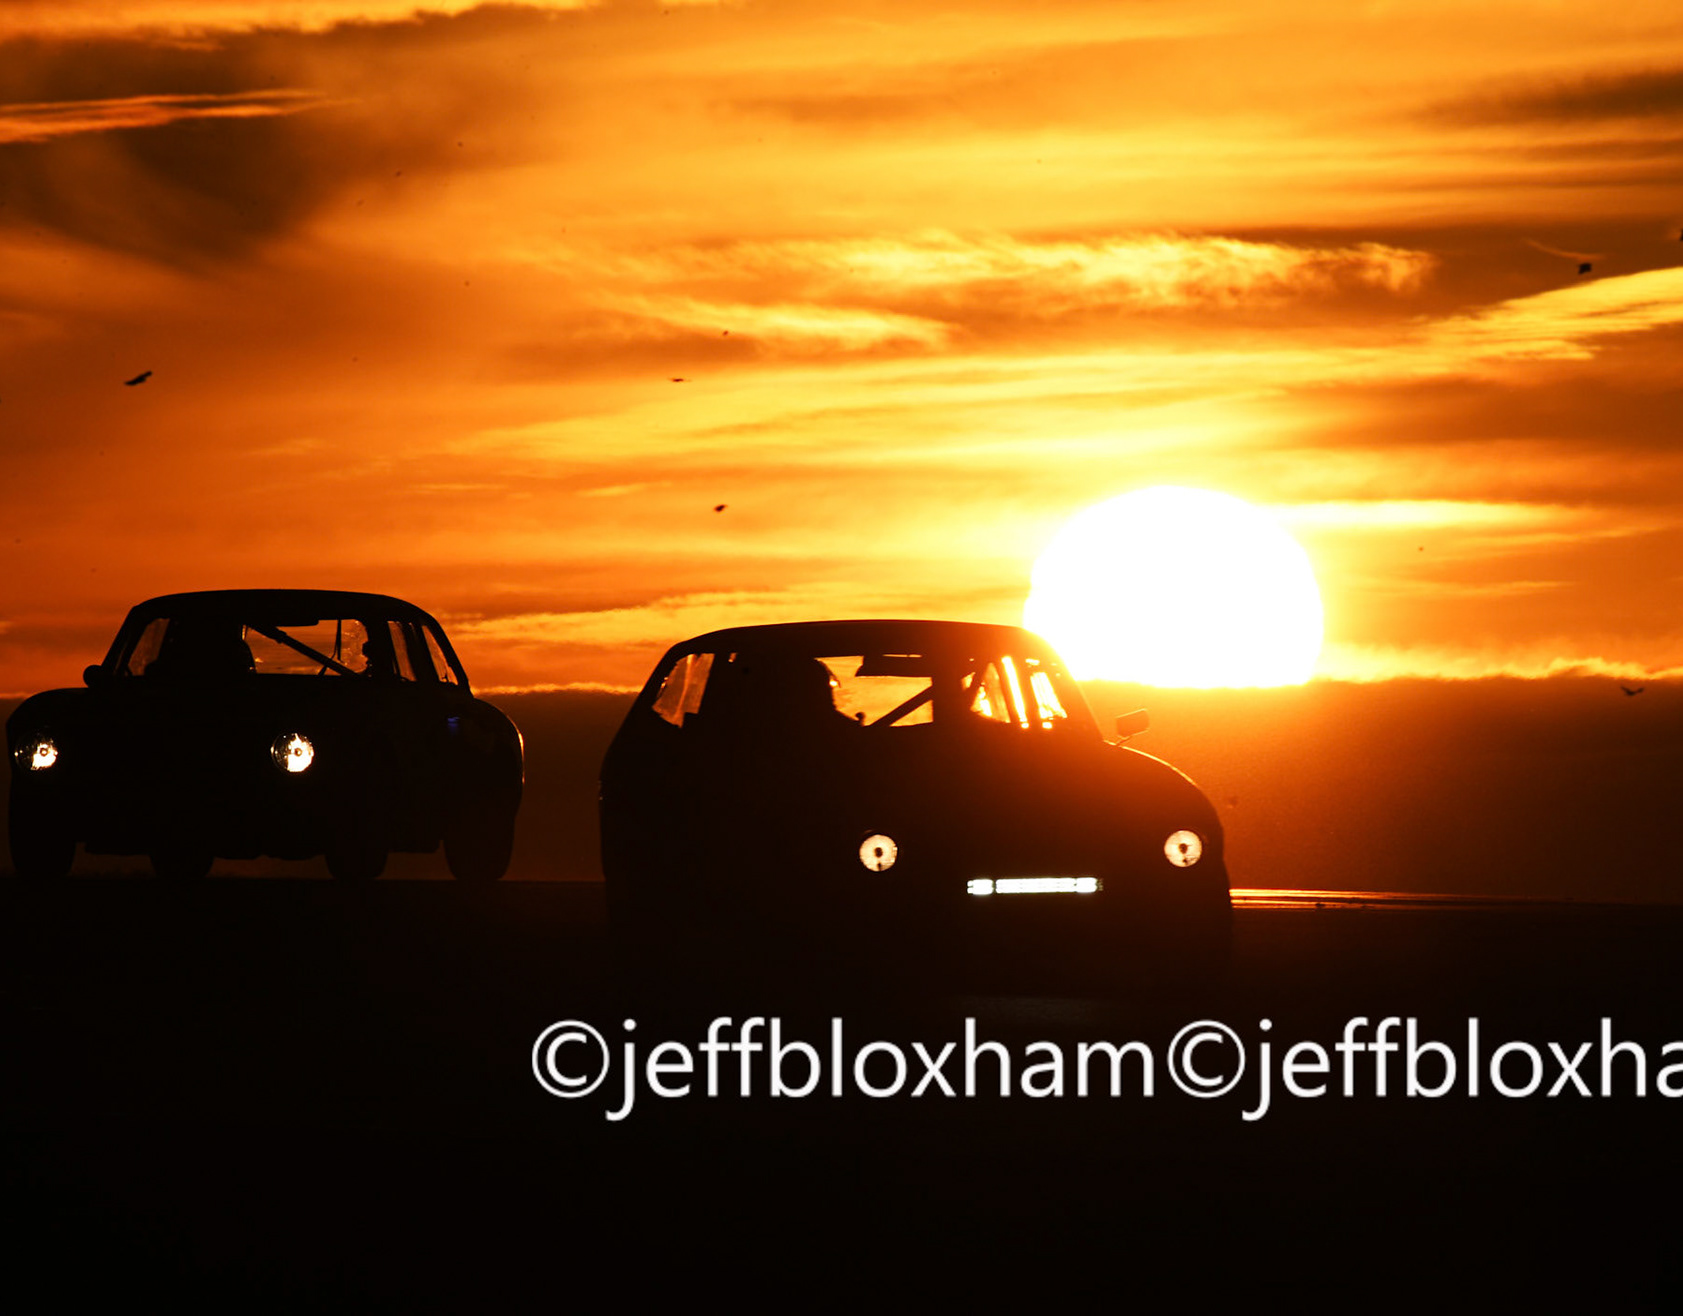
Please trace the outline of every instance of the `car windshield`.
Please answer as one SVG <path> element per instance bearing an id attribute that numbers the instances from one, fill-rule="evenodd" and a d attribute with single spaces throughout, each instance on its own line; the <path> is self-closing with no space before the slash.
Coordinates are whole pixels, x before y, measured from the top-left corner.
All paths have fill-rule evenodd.
<path id="1" fill-rule="evenodd" d="M 962 717 L 1030 729 L 1052 730 L 1069 723 L 1068 701 L 1057 690 L 1065 679 L 1061 671 L 1039 658 L 1006 654 L 956 663 L 934 661 L 921 655 L 860 655 L 822 659 L 830 678 L 835 707 L 861 725 L 903 727 Z"/>
<path id="2" fill-rule="evenodd" d="M 653 712 L 678 727 L 691 722 L 719 727 L 768 722 L 782 728 L 845 726 L 897 729 L 936 724 L 950 727 L 986 723 L 1047 732 L 1086 728 L 1085 706 L 1063 669 L 1049 658 L 1007 653 L 970 658 L 903 653 L 818 656 L 742 652 L 685 654 L 670 670 L 655 698 Z"/>
<path id="3" fill-rule="evenodd" d="M 411 681 L 458 680 L 432 630 L 414 621 L 372 617 L 273 617 L 250 614 L 192 614 L 148 619 L 120 660 L 119 673 L 156 679 L 208 680 L 245 675 L 371 676 Z"/>

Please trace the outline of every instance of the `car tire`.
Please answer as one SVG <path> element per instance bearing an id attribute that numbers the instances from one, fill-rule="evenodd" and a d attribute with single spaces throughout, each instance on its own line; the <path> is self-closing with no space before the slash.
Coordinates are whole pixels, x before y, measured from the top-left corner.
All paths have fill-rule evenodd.
<path id="1" fill-rule="evenodd" d="M 384 872 L 388 858 L 388 831 L 383 822 L 384 812 L 375 800 L 366 799 L 359 802 L 352 811 L 343 817 L 324 854 L 325 862 L 331 876 L 343 883 L 362 884 L 374 881 Z"/>
<path id="2" fill-rule="evenodd" d="M 617 970 L 626 985 L 637 989 L 654 988 L 682 976 L 675 966 L 675 954 L 685 945 L 682 938 L 674 935 L 674 923 L 681 922 L 673 908 L 674 893 L 665 885 L 677 863 L 673 839 L 655 827 L 644 827 L 642 818 L 604 810 L 600 821 L 604 890 L 610 942 Z"/>
<path id="3" fill-rule="evenodd" d="M 197 882 L 209 875 L 215 859 L 209 851 L 188 847 L 172 847 L 151 852 L 148 857 L 155 875 L 160 879 L 173 882 Z"/>
<path id="4" fill-rule="evenodd" d="M 1202 913 L 1191 917 L 1166 920 L 1150 947 L 1142 951 L 1138 966 L 1157 988 L 1171 990 L 1182 1002 L 1224 990 L 1230 978 L 1233 944 L 1231 919 L 1224 914 Z"/>
<path id="5" fill-rule="evenodd" d="M 447 867 L 454 878 L 465 883 L 486 884 L 497 881 L 504 876 L 511 862 L 515 827 L 515 811 L 488 801 L 478 801 L 460 807 L 450 822 L 442 839 Z"/>
<path id="6" fill-rule="evenodd" d="M 647 930 L 651 913 L 650 888 L 674 871 L 673 838 L 655 826 L 644 826 L 644 819 L 604 810 L 599 816 L 600 858 L 610 930 L 615 937 Z"/>
<path id="7" fill-rule="evenodd" d="M 1182 980 L 1189 984 L 1219 988 L 1227 982 L 1231 974 L 1233 958 L 1233 933 L 1231 917 L 1227 915 L 1211 915 L 1182 930 L 1174 943 L 1177 958 L 1174 968 Z"/>
<path id="8" fill-rule="evenodd" d="M 35 881 L 57 881 L 67 876 L 73 866 L 76 844 L 74 833 L 55 812 L 32 809 L 27 805 L 21 808 L 15 791 L 12 796 L 9 820 L 9 849 L 13 870 L 19 878 Z"/>
<path id="9" fill-rule="evenodd" d="M 325 852 L 325 862 L 331 876 L 342 882 L 356 884 L 372 882 L 381 876 L 387 864 L 388 854 L 384 847 L 365 838 L 357 838 L 337 845 Z"/>

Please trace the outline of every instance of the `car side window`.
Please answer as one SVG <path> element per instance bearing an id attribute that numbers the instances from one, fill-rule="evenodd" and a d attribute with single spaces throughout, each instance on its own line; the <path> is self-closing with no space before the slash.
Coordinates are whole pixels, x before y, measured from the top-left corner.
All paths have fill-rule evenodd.
<path id="1" fill-rule="evenodd" d="M 1024 666 L 1029 678 L 1029 687 L 1031 695 L 1031 715 L 1042 730 L 1052 730 L 1069 725 L 1069 713 L 1058 696 L 1051 674 L 1036 658 L 1024 659 Z"/>
<path id="2" fill-rule="evenodd" d="M 1039 659 L 1006 655 L 980 666 L 964 679 L 969 712 L 987 720 L 1024 729 L 1051 730 L 1070 726 L 1070 714 L 1059 694 L 1051 670 Z"/>
<path id="3" fill-rule="evenodd" d="M 686 717 L 696 714 L 699 710 L 714 656 L 709 653 L 683 655 L 668 673 L 659 690 L 652 707 L 656 715 L 673 726 L 682 727 Z"/>
<path id="4" fill-rule="evenodd" d="M 1019 713 L 1022 706 L 1020 686 L 1015 666 L 1009 658 L 983 663 L 965 678 L 968 711 L 988 721 L 1010 726 L 1027 726 L 1027 720 Z"/>
<path id="5" fill-rule="evenodd" d="M 149 621 L 138 638 L 122 670 L 125 675 L 142 676 L 152 662 L 159 656 L 165 634 L 170 623 L 167 618 L 158 617 Z"/>
<path id="6" fill-rule="evenodd" d="M 388 619 L 387 626 L 396 672 L 400 679 L 411 681 L 417 680 L 413 656 L 413 648 L 417 640 L 412 624 Z"/>
<path id="7" fill-rule="evenodd" d="M 450 665 L 436 636 L 429 627 L 423 627 L 422 632 L 425 638 L 425 645 L 434 672 L 439 680 L 445 683 L 454 685 L 458 684 L 456 674 Z"/>

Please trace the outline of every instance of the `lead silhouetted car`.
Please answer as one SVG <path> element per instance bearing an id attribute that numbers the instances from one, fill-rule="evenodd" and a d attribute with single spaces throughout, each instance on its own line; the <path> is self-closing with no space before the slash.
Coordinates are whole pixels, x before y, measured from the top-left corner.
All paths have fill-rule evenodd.
<path id="1" fill-rule="evenodd" d="M 55 877 L 69 872 L 78 841 L 91 854 L 147 854 L 160 876 L 202 877 L 216 858 L 324 856 L 334 876 L 354 880 L 378 877 L 390 852 L 444 850 L 450 870 L 459 880 L 494 881 L 507 869 L 523 781 L 522 738 L 506 715 L 472 695 L 466 675 L 438 621 L 409 603 L 376 594 L 306 590 L 237 590 L 178 594 L 153 599 L 132 608 L 103 661 L 84 671 L 85 688 L 48 691 L 23 702 L 6 724 L 11 765 L 10 844 L 14 870 L 26 877 Z"/>
<path id="2" fill-rule="evenodd" d="M 675 646 L 660 660 L 620 727 L 602 765 L 600 809 L 604 872 L 615 930 L 631 934 L 742 929 L 833 933 L 847 939 L 882 931 L 909 932 L 933 948 L 945 933 L 978 926 L 1037 926 L 1096 932 L 1100 946 L 1223 942 L 1231 912 L 1221 824 L 1204 794 L 1169 764 L 1104 739 L 1082 694 L 1047 643 L 1020 628 L 935 621 L 831 621 L 715 631 Z M 1118 720 L 1124 738 L 1145 724 L 1137 713 Z"/>

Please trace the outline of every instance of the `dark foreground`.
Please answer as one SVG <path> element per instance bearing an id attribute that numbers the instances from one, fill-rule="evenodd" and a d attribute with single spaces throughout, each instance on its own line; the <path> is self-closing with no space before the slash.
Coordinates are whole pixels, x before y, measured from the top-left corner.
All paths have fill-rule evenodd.
<path id="1" fill-rule="evenodd" d="M 665 1298 L 685 1305 L 755 1299 L 795 1310 L 853 1297 L 911 1304 L 1060 1300 L 1085 1292 L 1111 1305 L 1199 1307 L 1210 1297 L 1326 1308 L 1558 1306 L 1571 1294 L 1607 1310 L 1673 1309 L 1683 1288 L 1683 1100 L 1656 1094 L 1664 1044 L 1683 1041 L 1683 908 L 1549 905 L 1241 907 L 1233 974 L 1219 987 L 1131 988 L 1063 966 L 934 968 L 869 986 L 756 979 L 752 969 L 652 988 L 615 971 L 596 885 L 383 882 L 361 891 L 317 881 L 216 879 L 191 888 L 115 878 L 0 889 L 6 1042 L 7 1289 L 72 1299 L 221 1296 L 229 1309 L 438 1304 L 463 1309 Z M 765 1052 L 753 1054 L 752 1096 L 737 1096 L 739 1053 L 720 1054 L 721 1096 L 700 1096 L 708 1020 L 734 1042 L 744 1016 L 778 1017 L 782 1034 L 828 1052 L 830 1019 L 841 1017 L 849 1055 L 872 1040 L 896 1043 L 911 1069 L 896 1097 L 827 1096 L 767 1098 Z M 1477 1017 L 1484 1050 L 1525 1041 L 1542 1057 L 1542 1088 L 1525 1099 L 1457 1087 L 1440 1098 L 1405 1097 L 1402 1054 L 1387 1056 L 1388 1095 L 1374 1095 L 1374 1054 L 1353 1054 L 1354 1096 L 1339 1095 L 1346 1020 L 1363 1043 L 1389 1015 L 1464 1053 L 1468 1016 Z M 532 1072 L 532 1044 L 550 1023 L 592 1023 L 614 1048 L 684 1042 L 697 1064 L 690 1097 L 661 1100 L 643 1082 L 627 1117 L 617 1065 L 601 1090 L 574 1101 L 546 1095 Z M 1250 1069 L 1229 1095 L 1202 1101 L 1182 1094 L 1163 1068 L 1170 1038 L 1198 1018 L 1224 1021 L 1250 1046 Z M 1131 1066 L 1116 1098 L 1099 1061 L 1092 1096 L 1076 1096 L 1073 1060 L 1080 1042 L 1146 1041 L 1156 1054 L 1155 1095 L 1145 1098 Z M 1281 1092 L 1280 1054 L 1302 1040 L 1328 1049 L 1327 1095 L 1300 1099 Z M 1613 1058 L 1613 1096 L 1601 1097 L 1600 1020 L 1647 1050 L 1646 1097 L 1633 1096 L 1634 1060 Z M 967 1018 L 981 1041 L 1000 1041 L 1014 1065 L 1012 1095 L 1000 1098 L 992 1052 L 978 1062 L 980 1095 L 963 1097 Z M 1065 1095 L 1028 1096 L 1023 1068 L 1047 1057 L 1038 1040 L 1066 1054 Z M 961 1095 L 909 1094 L 924 1072 L 912 1043 L 957 1047 L 941 1072 Z M 1272 1044 L 1272 1103 L 1260 1117 L 1256 1073 L 1263 1041 Z M 1550 1042 L 1580 1061 L 1587 1097 L 1561 1076 Z M 888 1086 L 894 1063 L 879 1051 L 864 1076 Z M 1503 1074 L 1516 1087 L 1530 1076 L 1518 1053 Z M 1221 1071 L 1219 1045 L 1196 1063 Z"/>

